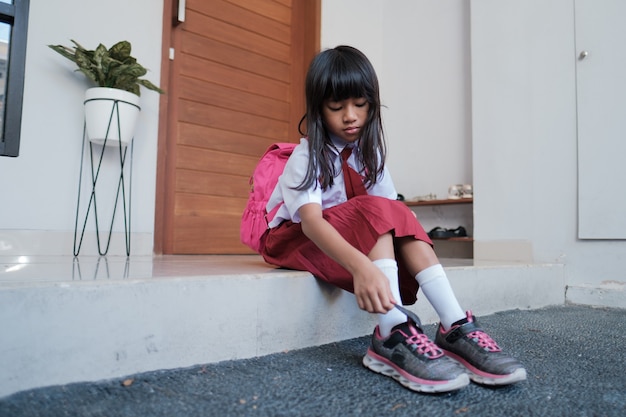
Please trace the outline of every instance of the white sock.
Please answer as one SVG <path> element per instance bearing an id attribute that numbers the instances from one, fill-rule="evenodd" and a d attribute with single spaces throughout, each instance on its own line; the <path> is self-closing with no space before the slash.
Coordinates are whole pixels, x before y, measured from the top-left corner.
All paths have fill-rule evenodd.
<path id="1" fill-rule="evenodd" d="M 401 306 L 401 300 L 399 288 L 398 271 L 397 262 L 393 259 L 381 259 L 373 261 L 373 262 L 384 274 L 389 280 L 392 294 L 397 303 Z M 382 337 L 388 337 L 392 328 L 398 324 L 403 323 L 407 321 L 407 317 L 397 309 L 395 308 L 385 314 L 378 314 L 379 318 L 379 332 Z"/>
<path id="2" fill-rule="evenodd" d="M 424 269 L 415 276 L 424 294 L 439 316 L 441 323 L 446 331 L 449 329 L 453 323 L 466 317 L 456 298 L 450 285 L 444 270 L 441 264 L 437 264 Z"/>

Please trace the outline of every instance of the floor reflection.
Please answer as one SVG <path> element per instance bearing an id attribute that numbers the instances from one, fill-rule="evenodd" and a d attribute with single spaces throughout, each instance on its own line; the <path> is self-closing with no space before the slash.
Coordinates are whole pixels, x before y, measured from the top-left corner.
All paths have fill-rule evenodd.
<path id="1" fill-rule="evenodd" d="M 72 281 L 81 280 L 111 279 L 111 270 L 107 256 L 99 256 L 94 266 L 93 262 L 89 262 L 81 268 L 80 259 L 77 257 L 73 258 L 72 267 Z M 129 275 L 130 263 L 130 258 L 126 258 L 123 265 L 123 269 L 120 276 L 118 268 L 115 269 L 113 276 L 117 279 L 127 279 Z"/>
<path id="2" fill-rule="evenodd" d="M 84 256 L 76 257 L 68 256 L 0 256 L 0 284 L 9 285 L 24 285 L 28 284 L 79 281 L 165 279 L 170 278 L 234 275 L 259 275 L 284 271 L 268 264 L 259 255 L 163 255 L 161 256 Z M 469 259 L 441 259 L 443 267 L 464 267 L 471 266 L 476 263 Z"/>

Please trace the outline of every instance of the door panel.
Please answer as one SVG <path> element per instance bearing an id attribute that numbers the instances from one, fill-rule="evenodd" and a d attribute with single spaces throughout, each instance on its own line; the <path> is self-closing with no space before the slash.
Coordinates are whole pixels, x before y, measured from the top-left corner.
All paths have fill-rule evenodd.
<path id="1" fill-rule="evenodd" d="M 185 22 L 165 30 L 166 42 L 174 48 L 174 57 L 167 68 L 168 80 L 166 122 L 160 128 L 159 159 L 157 186 L 157 218 L 155 224 L 155 251 L 159 253 L 182 254 L 225 254 L 252 253 L 239 240 L 239 224 L 249 191 L 248 181 L 257 160 L 272 142 L 298 140 L 297 124 L 304 111 L 303 82 L 308 63 L 319 48 L 320 0 L 187 0 Z M 166 0 L 164 22 L 171 22 L 176 6 L 173 0 Z"/>
<path id="2" fill-rule="evenodd" d="M 577 72 L 578 159 L 579 239 L 626 239 L 626 218 L 624 211 L 626 196 L 622 191 L 626 178 L 626 166 L 623 161 L 626 150 L 626 78 L 623 71 L 626 66 L 626 49 L 622 46 L 626 36 L 626 3 L 622 0 L 575 0 Z"/>
<path id="3" fill-rule="evenodd" d="M 178 134 L 179 144 L 199 148 L 205 148 L 224 151 L 225 152 L 238 152 L 242 154 L 254 156 L 258 159 L 269 145 L 274 142 L 271 138 L 267 138 L 235 132 L 229 132 L 204 126 L 193 125 L 189 124 L 180 124 Z M 240 144 L 242 141 L 246 141 L 246 146 L 242 148 Z"/>
<path id="4" fill-rule="evenodd" d="M 186 26 L 185 29 L 190 32 L 215 40 L 225 44 L 262 55 L 272 59 L 286 63 L 290 63 L 290 45 L 275 40 L 267 37 L 262 33 L 257 33 L 250 31 L 243 25 L 234 25 L 229 22 L 225 22 L 190 10 L 187 14 Z M 193 7 L 193 2 L 190 0 L 188 7 Z M 240 17 L 236 16 L 234 18 L 241 22 Z"/>
<path id="5" fill-rule="evenodd" d="M 288 79 L 290 72 L 290 64 L 273 60 L 267 57 L 255 54 L 251 54 L 246 50 L 242 49 L 194 34 L 191 33 L 186 35 L 185 42 L 181 47 L 181 52 L 190 56 L 194 56 L 200 48 L 210 50 L 212 60 L 207 63 L 216 62 L 226 65 L 231 68 L 246 71 L 252 74 L 256 74 L 270 79 L 281 80 Z"/>
<path id="6" fill-rule="evenodd" d="M 235 132 L 253 134 L 261 136 L 278 141 L 287 139 L 288 120 L 274 120 L 261 116 L 254 115 L 188 100 L 181 100 L 180 104 L 179 123 L 188 123 L 196 125 L 211 127 L 227 131 L 231 130 Z M 246 146 L 243 142 L 242 146 Z"/>
<path id="7" fill-rule="evenodd" d="M 239 181 L 232 181 L 232 175 L 228 174 L 208 172 L 200 172 L 181 168 L 178 172 L 176 187 L 181 193 L 207 195 L 213 194 L 217 196 L 232 197 L 237 197 L 249 190 L 247 184 L 243 184 Z"/>
<path id="8" fill-rule="evenodd" d="M 269 79 L 265 76 L 252 73 L 247 70 L 241 70 L 222 64 L 210 62 L 193 57 L 183 56 L 181 72 L 185 77 L 181 81 L 187 80 L 186 85 L 192 86 L 191 91 L 183 92 L 184 95 L 195 92 L 192 90 L 205 84 L 206 88 L 214 88 L 220 85 L 225 90 L 229 91 L 233 89 L 237 89 L 239 94 L 246 95 L 250 98 L 255 96 L 261 98 L 267 97 L 283 103 L 288 106 L 290 91 L 290 84 L 276 80 Z M 205 96 L 202 98 L 211 99 Z"/>

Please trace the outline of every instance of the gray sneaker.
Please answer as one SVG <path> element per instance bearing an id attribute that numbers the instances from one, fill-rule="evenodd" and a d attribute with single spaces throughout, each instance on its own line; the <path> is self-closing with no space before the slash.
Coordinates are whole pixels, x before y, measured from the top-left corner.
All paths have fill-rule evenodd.
<path id="1" fill-rule="evenodd" d="M 395 326 L 387 338 L 381 338 L 378 327 L 374 330 L 371 345 L 363 359 L 363 365 L 375 372 L 392 377 L 404 386 L 414 391 L 432 393 L 446 392 L 461 389 L 469 384 L 469 378 L 464 369 L 454 361 L 446 357 L 443 352 L 424 334 L 417 316 L 412 313 L 407 322 Z"/>
<path id="2" fill-rule="evenodd" d="M 526 379 L 526 371 L 520 362 L 504 353 L 493 339 L 479 327 L 474 316 L 469 310 L 466 314 L 466 318 L 457 322 L 446 332 L 440 324 L 434 341 L 445 353 L 449 357 L 457 361 L 468 369 L 470 379 L 476 383 L 488 385 L 506 385 L 521 381 Z"/>

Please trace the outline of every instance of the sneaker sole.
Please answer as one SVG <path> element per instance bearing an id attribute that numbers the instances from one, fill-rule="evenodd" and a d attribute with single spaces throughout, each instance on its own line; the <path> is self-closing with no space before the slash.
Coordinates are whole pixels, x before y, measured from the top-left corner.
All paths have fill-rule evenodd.
<path id="1" fill-rule="evenodd" d="M 518 368 L 513 373 L 502 375 L 494 374 L 482 371 L 471 364 L 459 356 L 449 351 L 442 349 L 446 356 L 456 361 L 466 368 L 469 372 L 469 378 L 475 383 L 483 385 L 507 385 L 526 380 L 527 377 L 525 368 Z"/>
<path id="2" fill-rule="evenodd" d="M 363 365 L 374 372 L 391 377 L 405 387 L 413 391 L 428 393 L 438 393 L 458 390 L 470 384 L 468 375 L 463 373 L 453 380 L 427 380 L 416 377 L 399 368 L 391 362 L 369 350 L 363 359 Z"/>

